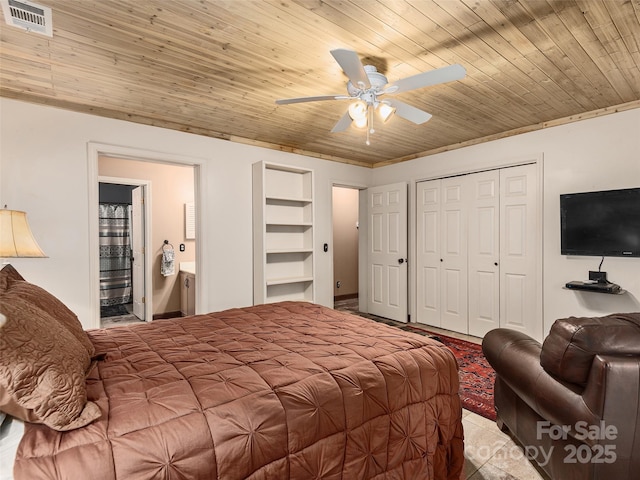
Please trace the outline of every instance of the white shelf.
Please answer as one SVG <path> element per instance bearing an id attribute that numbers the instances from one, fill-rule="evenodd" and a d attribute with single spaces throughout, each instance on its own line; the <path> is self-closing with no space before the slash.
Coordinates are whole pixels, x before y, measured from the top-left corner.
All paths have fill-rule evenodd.
<path id="1" fill-rule="evenodd" d="M 304 276 L 302 277 L 293 277 L 275 278 L 266 280 L 266 285 L 269 286 L 289 284 L 300 283 L 311 282 L 314 280 L 313 276 Z"/>
<path id="2" fill-rule="evenodd" d="M 265 300 L 265 303 L 271 303 L 281 301 L 313 301 L 313 282 L 299 282 L 297 283 L 293 283 L 273 285 L 266 287 L 267 293 Z"/>
<path id="3" fill-rule="evenodd" d="M 312 203 L 312 199 L 310 198 L 299 198 L 275 196 L 269 196 L 265 198 L 266 203 L 273 202 L 281 202 L 302 203 Z"/>
<path id="4" fill-rule="evenodd" d="M 313 174 L 311 170 L 263 162 L 253 164 L 254 277 L 254 304 L 269 303 L 285 300 L 297 300 L 314 301 L 314 255 Z"/>
<path id="5" fill-rule="evenodd" d="M 311 227 L 314 225 L 310 222 L 268 222 L 267 221 L 266 226 L 282 226 L 301 227 Z"/>
<path id="6" fill-rule="evenodd" d="M 297 249 L 270 249 L 266 250 L 266 254 L 268 255 L 275 254 L 299 254 L 312 253 L 314 249 L 310 248 L 301 248 Z"/>

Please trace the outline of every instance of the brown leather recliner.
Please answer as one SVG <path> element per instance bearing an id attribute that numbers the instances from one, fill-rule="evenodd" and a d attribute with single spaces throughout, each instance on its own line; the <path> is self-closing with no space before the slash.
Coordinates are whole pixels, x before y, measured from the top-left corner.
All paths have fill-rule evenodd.
<path id="1" fill-rule="evenodd" d="M 494 394 L 498 426 L 507 429 L 524 448 L 524 454 L 555 480 L 620 480 L 640 478 L 640 312 L 592 318 L 571 318 L 556 320 L 543 344 L 519 332 L 507 329 L 493 329 L 484 338 L 482 345 L 485 356 L 497 373 Z"/>

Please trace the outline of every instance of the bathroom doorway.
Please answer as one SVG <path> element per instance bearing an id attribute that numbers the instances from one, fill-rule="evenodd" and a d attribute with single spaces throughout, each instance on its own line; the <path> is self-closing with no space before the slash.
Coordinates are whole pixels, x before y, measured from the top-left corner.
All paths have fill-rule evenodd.
<path id="1" fill-rule="evenodd" d="M 99 269 L 98 202 L 98 192 L 100 173 L 99 158 L 106 157 L 118 159 L 123 165 L 123 171 L 113 172 L 104 172 L 105 176 L 149 179 L 148 174 L 141 176 L 133 174 L 136 165 L 145 172 L 154 165 L 184 167 L 192 175 L 189 188 L 192 193 L 193 204 L 195 239 L 189 243 L 185 242 L 185 252 L 195 255 L 195 261 L 190 263 L 191 270 L 195 275 L 195 295 L 194 302 L 196 314 L 208 311 L 208 299 L 205 293 L 201 295 L 207 282 L 208 272 L 206 268 L 208 254 L 204 246 L 209 244 L 207 228 L 208 209 L 206 199 L 207 159 L 175 153 L 93 142 L 87 142 L 88 178 L 89 250 L 96 253 L 90 256 L 89 263 L 91 320 L 90 328 L 100 328 Z M 164 298 L 156 289 L 155 277 L 160 275 L 161 286 L 176 282 L 179 277 L 177 273 L 168 277 L 161 276 L 160 269 L 161 250 L 165 240 L 169 240 L 176 248 L 176 253 L 181 253 L 179 240 L 166 237 L 164 231 L 157 232 L 156 226 L 162 221 L 155 221 L 154 215 L 184 219 L 185 207 L 178 205 L 179 211 L 163 207 L 162 198 L 173 198 L 177 187 L 175 183 L 162 184 L 151 178 L 149 185 L 149 200 L 146 206 L 146 234 L 151 230 L 155 234 L 146 236 L 144 275 L 145 275 L 145 319 L 158 318 L 153 306 Z M 175 266 L 179 268 L 181 259 L 177 257 Z M 180 307 L 174 313 L 180 316 Z M 159 307 L 168 311 L 164 304 Z M 180 227 L 180 233 L 185 231 Z"/>
<path id="2" fill-rule="evenodd" d="M 129 223 L 129 249 L 131 254 L 129 262 L 125 262 L 130 269 L 131 301 L 125 304 L 126 312 L 111 311 L 108 319 L 103 315 L 104 297 L 102 288 L 100 292 L 101 326 L 176 317 L 182 316 L 181 265 L 189 266 L 189 271 L 194 274 L 197 257 L 197 246 L 195 234 L 195 167 L 191 165 L 119 157 L 115 155 L 98 155 L 98 182 L 128 186 L 131 193 L 130 203 L 134 203 L 135 191 L 143 194 L 138 207 L 139 215 L 133 219 L 142 217 L 142 221 Z M 192 281 L 190 286 L 197 297 L 197 282 Z M 103 240 L 104 229 L 100 225 L 98 237 Z M 136 244 L 141 245 L 134 254 L 133 249 Z M 142 190 L 132 188 L 142 186 Z M 101 257 L 100 268 L 104 262 Z"/>

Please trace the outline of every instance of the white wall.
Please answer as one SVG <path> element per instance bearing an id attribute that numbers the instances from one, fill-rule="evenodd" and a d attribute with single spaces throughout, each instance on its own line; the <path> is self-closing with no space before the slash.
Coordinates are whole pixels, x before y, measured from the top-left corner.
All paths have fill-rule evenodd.
<path id="1" fill-rule="evenodd" d="M 2 98 L 0 102 L 0 203 L 14 209 L 26 211 L 35 237 L 49 259 L 11 259 L 11 263 L 30 281 L 50 291 L 72 309 L 88 329 L 92 315 L 90 311 L 88 175 L 88 141 L 204 159 L 206 163 L 205 191 L 207 204 L 206 259 L 207 278 L 205 310 L 210 311 L 252 304 L 252 189 L 251 164 L 263 160 L 315 169 L 315 203 L 317 267 L 316 301 L 324 305 L 333 306 L 332 250 L 324 254 L 321 245 L 332 242 L 331 184 L 368 185 L 373 174 L 370 169 L 195 135 L 31 104 Z"/>
<path id="2" fill-rule="evenodd" d="M 588 270 L 598 270 L 599 257 L 569 257 L 560 255 L 560 231 L 559 194 L 566 193 L 623 188 L 640 187 L 640 108 L 546 129 L 460 149 L 374 170 L 373 185 L 405 181 L 410 184 L 410 239 L 415 233 L 415 181 L 528 160 L 542 159 L 543 197 L 542 202 L 543 222 L 543 310 L 545 335 L 555 319 L 570 316 L 597 316 L 617 312 L 640 311 L 640 258 L 623 258 L 607 257 L 601 269 L 608 272 L 608 279 L 628 291 L 625 295 L 609 295 L 596 293 L 569 291 L 561 287 L 570 280 L 588 280 Z M 411 313 L 415 319 L 415 306 L 410 302 Z M 411 298 L 415 298 L 415 281 L 411 291 Z"/>
<path id="3" fill-rule="evenodd" d="M 415 181 L 528 159 L 543 158 L 543 213 L 544 217 L 543 302 L 545 333 L 556 318 L 572 315 L 601 315 L 613 312 L 640 311 L 640 259 L 606 258 L 603 267 L 610 279 L 629 292 L 621 296 L 562 290 L 566 281 L 586 279 L 589 270 L 597 269 L 600 258 L 560 256 L 559 195 L 563 193 L 640 186 L 640 108 L 486 143 L 373 170 L 168 130 L 0 98 L 0 203 L 13 209 L 26 210 L 34 233 L 49 259 L 13 259 L 11 263 L 29 280 L 49 290 L 78 314 L 85 326 L 89 326 L 89 237 L 87 143 L 91 141 L 207 159 L 206 189 L 208 224 L 206 309 L 213 310 L 252 304 L 251 163 L 262 160 L 311 168 L 315 170 L 316 220 L 317 278 L 316 300 L 321 304 L 333 305 L 332 251 L 322 252 L 323 243 L 331 243 L 331 184 L 364 186 L 406 181 L 410 184 L 410 239 L 415 232 Z M 413 301 L 408 305 L 415 319 Z"/>

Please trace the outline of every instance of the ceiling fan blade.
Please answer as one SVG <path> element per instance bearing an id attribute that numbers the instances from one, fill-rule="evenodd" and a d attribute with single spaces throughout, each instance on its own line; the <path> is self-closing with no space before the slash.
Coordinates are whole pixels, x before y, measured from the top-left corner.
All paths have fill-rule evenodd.
<path id="1" fill-rule="evenodd" d="M 385 93 L 394 94 L 438 84 L 463 79 L 466 75 L 466 71 L 464 67 L 458 64 L 448 66 L 425 72 L 398 80 L 385 89 Z"/>
<path id="2" fill-rule="evenodd" d="M 424 123 L 430 119 L 432 115 L 424 111 L 403 102 L 393 99 L 388 99 L 384 101 L 389 104 L 396 109 L 395 114 L 416 124 L 420 124 Z"/>
<path id="3" fill-rule="evenodd" d="M 316 101 L 331 100 L 336 100 L 351 99 L 351 96 L 341 95 L 327 95 L 323 96 L 303 97 L 284 99 L 279 99 L 274 102 L 281 105 L 297 103 L 310 102 Z"/>
<path id="4" fill-rule="evenodd" d="M 334 133 L 346 130 L 351 125 L 352 121 L 351 117 L 347 111 L 334 126 L 331 131 L 331 133 Z"/>
<path id="5" fill-rule="evenodd" d="M 344 49 L 337 49 L 335 50 L 331 50 L 331 53 L 344 72 L 355 87 L 363 89 L 370 87 L 369 79 L 359 58 L 356 52 Z"/>

